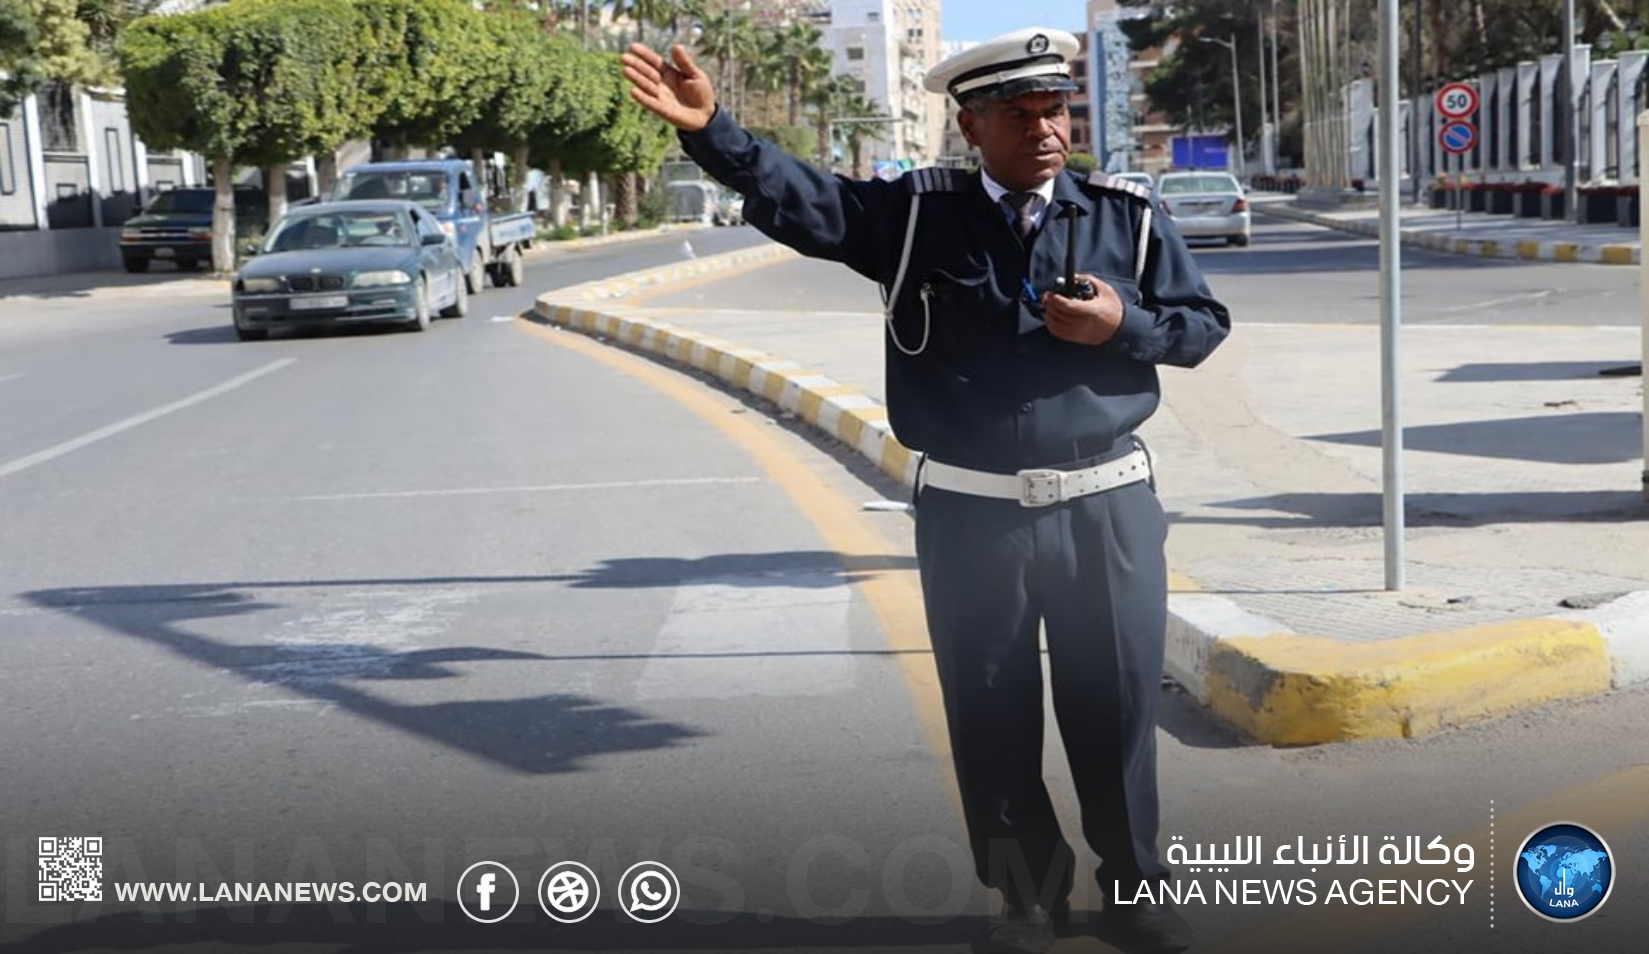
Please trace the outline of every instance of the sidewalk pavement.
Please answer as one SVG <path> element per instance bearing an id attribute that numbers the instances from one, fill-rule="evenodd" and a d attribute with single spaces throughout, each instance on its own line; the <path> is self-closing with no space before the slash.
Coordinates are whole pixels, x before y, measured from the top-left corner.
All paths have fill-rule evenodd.
<path id="1" fill-rule="evenodd" d="M 1157 455 L 1160 492 L 1172 521 L 1168 675 L 1226 721 L 1264 743 L 1289 745 L 1424 734 L 1474 719 L 1649 681 L 1649 510 L 1640 494 L 1641 378 L 1607 374 L 1640 354 L 1636 328 L 1414 328 L 1405 375 L 1406 588 L 1385 591 L 1377 327 L 1245 324 L 1213 358 L 1195 371 L 1164 369 L 1164 405 L 1144 432 Z M 842 280 L 839 266 L 802 260 L 787 248 L 769 245 L 543 295 L 531 316 L 717 375 L 835 438 L 909 487 L 917 459 L 890 436 L 883 405 L 881 339 L 874 292 L 868 285 L 863 313 L 780 312 L 711 305 L 679 286 L 762 268 L 777 269 L 789 288 Z"/>
<path id="2" fill-rule="evenodd" d="M 1417 207 L 1405 201 L 1401 206 L 1400 231 L 1403 244 L 1457 254 L 1544 261 L 1637 266 L 1640 262 L 1641 237 L 1638 229 L 1610 224 L 1585 224 Z M 1294 198 L 1257 192 L 1251 196 L 1253 211 L 1351 233 L 1372 236 L 1379 235 L 1379 213 L 1377 207 L 1331 210 L 1304 207 Z"/>

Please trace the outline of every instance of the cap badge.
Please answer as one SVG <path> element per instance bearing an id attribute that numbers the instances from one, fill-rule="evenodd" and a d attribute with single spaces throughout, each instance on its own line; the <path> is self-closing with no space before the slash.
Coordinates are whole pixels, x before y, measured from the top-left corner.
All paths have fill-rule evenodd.
<path id="1" fill-rule="evenodd" d="M 1050 45 L 1050 39 L 1045 34 L 1035 34 L 1028 42 L 1026 47 L 1027 53 L 1033 56 L 1037 56 L 1046 53 Z"/>

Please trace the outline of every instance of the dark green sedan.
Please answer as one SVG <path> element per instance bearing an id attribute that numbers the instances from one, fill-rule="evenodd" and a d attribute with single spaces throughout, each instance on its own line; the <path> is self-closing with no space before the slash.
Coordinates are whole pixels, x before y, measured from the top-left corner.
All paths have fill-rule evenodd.
<path id="1" fill-rule="evenodd" d="M 260 248 L 235 276 L 232 297 L 234 327 L 241 340 L 265 339 L 272 328 L 315 327 L 374 322 L 400 323 L 417 332 L 428 328 L 435 311 L 444 317 L 461 317 L 468 311 L 467 294 L 455 248 L 434 217 L 415 203 L 404 201 L 352 201 L 299 206 L 277 221 Z"/>

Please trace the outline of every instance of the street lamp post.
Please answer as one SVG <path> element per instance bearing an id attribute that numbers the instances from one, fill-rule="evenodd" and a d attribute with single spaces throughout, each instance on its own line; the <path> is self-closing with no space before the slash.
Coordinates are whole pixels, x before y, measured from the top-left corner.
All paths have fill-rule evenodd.
<path id="1" fill-rule="evenodd" d="M 1215 43 L 1225 47 L 1230 51 L 1236 140 L 1234 144 L 1235 162 L 1235 172 L 1239 181 L 1245 177 L 1243 154 L 1243 145 L 1244 139 L 1242 117 L 1242 108 L 1240 92 L 1240 78 L 1235 37 L 1229 40 L 1210 37 L 1199 37 L 1199 42 L 1208 43 Z"/>

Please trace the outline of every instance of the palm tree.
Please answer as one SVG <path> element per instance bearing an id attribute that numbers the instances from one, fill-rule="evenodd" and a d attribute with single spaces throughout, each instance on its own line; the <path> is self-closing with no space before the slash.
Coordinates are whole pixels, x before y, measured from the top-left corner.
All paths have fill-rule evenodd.
<path id="1" fill-rule="evenodd" d="M 829 79 L 832 65 L 832 56 L 822 45 L 823 33 L 811 23 L 800 21 L 791 24 L 777 35 L 777 45 L 785 59 L 788 86 L 787 121 L 792 126 L 800 124 L 802 104 L 808 92 Z"/>
<path id="2" fill-rule="evenodd" d="M 700 22 L 700 33 L 695 43 L 700 53 L 715 60 L 718 65 L 718 90 L 722 91 L 731 110 L 736 114 L 742 102 L 741 89 L 743 66 L 758 59 L 757 32 L 749 16 L 728 6 L 717 12 L 704 16 Z"/>
<path id="3" fill-rule="evenodd" d="M 865 178 L 868 174 L 862 163 L 863 147 L 867 141 L 885 139 L 890 119 L 878 104 L 864 96 L 857 83 L 853 83 L 851 88 L 842 91 L 836 105 L 839 116 L 833 123 L 847 139 L 851 164 L 850 171 L 855 178 Z"/>
<path id="4" fill-rule="evenodd" d="M 613 0 L 609 4 L 615 17 L 624 16 L 636 25 L 636 42 L 646 44 L 646 25 L 651 24 L 661 26 L 673 26 L 689 5 L 685 0 Z"/>

